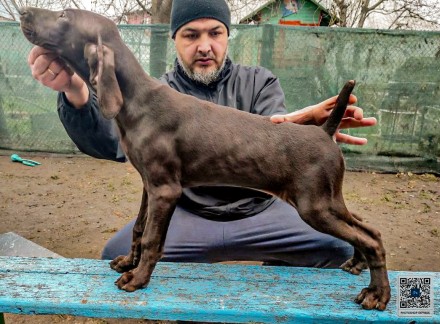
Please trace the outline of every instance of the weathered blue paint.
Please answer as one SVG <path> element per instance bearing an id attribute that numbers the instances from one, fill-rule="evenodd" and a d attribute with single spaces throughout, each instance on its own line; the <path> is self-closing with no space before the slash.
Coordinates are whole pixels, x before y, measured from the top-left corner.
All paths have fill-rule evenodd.
<path id="1" fill-rule="evenodd" d="M 170 263 L 163 262 L 158 264 L 148 288 L 131 293 L 118 290 L 114 283 L 119 275 L 110 269 L 107 261 L 84 259 L 67 259 L 0 257 L 0 312 L 22 314 L 66 314 L 90 317 L 117 318 L 146 318 L 150 319 L 223 322 L 308 323 L 354 323 L 358 322 L 405 323 L 415 320 L 419 323 L 440 323 L 440 273 L 425 273 L 434 276 L 435 302 L 435 314 L 433 318 L 401 318 L 397 317 L 396 295 L 397 275 L 416 274 L 413 272 L 390 272 L 392 298 L 386 311 L 366 311 L 352 301 L 356 295 L 369 281 L 369 272 L 356 276 L 338 270 L 280 267 L 269 267 L 242 265 Z"/>

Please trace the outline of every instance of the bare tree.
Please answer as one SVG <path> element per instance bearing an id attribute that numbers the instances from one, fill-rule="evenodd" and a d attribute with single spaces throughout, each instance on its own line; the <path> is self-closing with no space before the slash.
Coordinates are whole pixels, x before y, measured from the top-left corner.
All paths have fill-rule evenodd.
<path id="1" fill-rule="evenodd" d="M 332 18 L 332 24 L 344 27 L 350 27 L 363 28 L 367 27 L 397 29 L 440 29 L 440 1 L 436 0 L 314 0 L 330 11 Z M 18 20 L 16 7 L 27 6 L 33 6 L 52 9 L 58 9 L 70 7 L 88 9 L 112 18 L 118 23 L 126 23 L 129 16 L 135 13 L 147 13 L 151 18 L 150 23 L 169 23 L 172 0 L 93 0 L 89 1 L 77 0 L 0 0 L 0 16 L 13 20 Z M 227 0 L 231 10 L 233 23 L 237 23 L 239 19 L 254 11 L 268 2 L 268 0 Z M 88 3 L 88 8 L 84 5 Z"/>
<path id="2" fill-rule="evenodd" d="M 436 0 L 319 0 L 318 2 L 329 9 L 333 19 L 332 23 L 344 27 L 354 27 L 358 28 L 371 27 L 376 27 L 392 29 L 398 29 L 402 28 L 409 29 L 418 29 L 422 28 L 429 29 L 439 29 L 440 25 L 440 21 L 435 19 L 440 15 L 440 3 Z"/>
<path id="3" fill-rule="evenodd" d="M 152 23 L 170 23 L 170 16 L 172 4 L 172 0 L 152 0 L 151 13 L 152 19 Z"/>
<path id="4" fill-rule="evenodd" d="M 405 1 L 401 0 L 392 2 L 390 5 L 392 13 L 388 16 L 389 28 L 396 29 L 433 29 L 440 30 L 440 21 L 438 17 L 440 16 L 440 2 L 433 0 L 415 0 L 411 1 L 407 0 Z"/>
<path id="5" fill-rule="evenodd" d="M 149 15 L 151 14 L 151 0 L 92 0 L 90 9 L 92 11 L 100 14 L 112 19 L 117 23 L 127 23 L 130 15 L 136 14 L 140 14 L 145 13 Z"/>
<path id="6" fill-rule="evenodd" d="M 150 18 L 149 23 L 169 23 L 171 10 L 172 0 L 93 0 L 91 10 L 114 19 L 118 23 L 128 23 L 128 17 L 133 14 L 147 14 Z"/>
<path id="7" fill-rule="evenodd" d="M 0 0 L 0 16 L 7 19 L 18 21 L 19 19 L 18 12 L 18 8 L 28 6 L 45 8 L 53 10 L 58 10 L 64 8 L 70 7 L 77 8 L 84 8 L 83 1 L 77 0 Z"/>
<path id="8" fill-rule="evenodd" d="M 238 23 L 240 19 L 244 17 L 262 6 L 269 1 L 255 0 L 227 0 L 228 3 L 231 11 L 232 21 L 232 23 Z"/>
<path id="9" fill-rule="evenodd" d="M 320 1 L 327 3 L 327 6 L 330 10 L 333 19 L 332 23 L 334 23 L 342 27 L 355 27 L 360 28 L 364 27 L 365 23 L 369 16 L 375 12 L 389 0 L 335 0 L 331 1 Z"/>
<path id="10" fill-rule="evenodd" d="M 126 3 L 131 3 L 132 5 L 125 6 L 126 10 L 125 11 L 117 10 L 119 17 L 129 14 L 131 10 L 141 10 L 151 15 L 151 23 L 169 23 L 172 4 L 173 0 L 125 0 Z M 238 23 L 240 18 L 266 3 L 268 1 L 262 0 L 227 0 L 228 3 L 231 9 L 232 21 Z M 95 0 L 97 3 L 106 1 L 104 0 Z M 117 0 L 110 0 L 109 3 L 115 2 Z"/>

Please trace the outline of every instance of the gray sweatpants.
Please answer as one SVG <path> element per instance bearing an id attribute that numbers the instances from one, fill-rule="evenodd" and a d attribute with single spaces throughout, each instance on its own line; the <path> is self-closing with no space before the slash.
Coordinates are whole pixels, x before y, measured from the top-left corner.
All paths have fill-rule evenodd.
<path id="1" fill-rule="evenodd" d="M 328 235 L 316 231 L 304 222 L 293 207 L 280 200 L 277 200 L 262 212 L 251 217 L 235 221 L 223 222 L 208 220 L 193 214 L 181 208 L 177 207 L 172 217 L 165 242 L 163 261 L 184 262 L 203 262 L 210 263 L 224 261 L 261 261 L 276 264 L 311 267 L 338 267 L 353 255 L 353 248 L 347 243 Z M 128 254 L 132 238 L 132 231 L 135 219 L 118 232 L 107 243 L 102 254 L 102 259 L 113 259 L 118 256 Z"/>

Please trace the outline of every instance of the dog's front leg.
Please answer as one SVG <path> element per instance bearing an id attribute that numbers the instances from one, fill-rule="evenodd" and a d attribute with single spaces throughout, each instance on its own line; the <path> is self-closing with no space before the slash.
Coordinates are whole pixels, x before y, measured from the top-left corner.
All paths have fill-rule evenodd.
<path id="1" fill-rule="evenodd" d="M 140 208 L 135 224 L 133 228 L 133 234 L 131 248 L 130 253 L 126 256 L 119 256 L 110 263 L 110 267 L 117 272 L 122 273 L 130 270 L 136 268 L 138 264 L 140 259 L 141 247 L 141 241 L 142 237 L 145 227 L 148 216 L 148 195 L 146 190 L 144 188 Z"/>
<path id="2" fill-rule="evenodd" d="M 148 193 L 148 216 L 141 240 L 140 260 L 138 266 L 134 269 L 124 273 L 117 281 L 116 283 L 119 288 L 130 292 L 147 286 L 150 280 L 151 275 L 157 263 L 162 256 L 167 230 L 176 205 L 177 200 L 180 196 L 182 191 L 180 184 L 167 184 L 150 189 Z"/>

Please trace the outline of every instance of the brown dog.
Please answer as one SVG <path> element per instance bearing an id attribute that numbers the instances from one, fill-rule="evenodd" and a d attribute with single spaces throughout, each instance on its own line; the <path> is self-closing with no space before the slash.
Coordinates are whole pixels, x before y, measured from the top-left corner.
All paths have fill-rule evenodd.
<path id="1" fill-rule="evenodd" d="M 183 187 L 220 184 L 253 188 L 278 196 L 296 208 L 304 221 L 317 230 L 345 240 L 355 247 L 354 257 L 343 265 L 344 270 L 358 274 L 368 263 L 371 273 L 371 283 L 357 296 L 356 301 L 368 309 L 385 309 L 391 295 L 385 261 L 385 253 L 379 232 L 364 224 L 347 210 L 342 195 L 344 161 L 339 148 L 332 139 L 343 116 L 354 82 L 348 82 L 340 94 L 336 107 L 323 127 L 299 125 L 291 123 L 273 124 L 268 118 L 226 108 L 182 94 L 148 76 L 122 40 L 115 24 L 102 16 L 86 11 L 70 9 L 56 12 L 34 8 L 23 8 L 20 13 L 23 32 L 30 42 L 55 52 L 87 82 L 96 90 L 102 113 L 106 118 L 114 118 L 120 131 L 120 139 L 126 154 L 141 176 L 144 184 L 142 203 L 134 229 L 132 248 L 129 255 L 116 258 L 111 264 L 112 269 L 125 273 L 116 281 L 119 288 L 130 291 L 147 286 L 154 268 L 161 256 L 168 225 Z"/>

